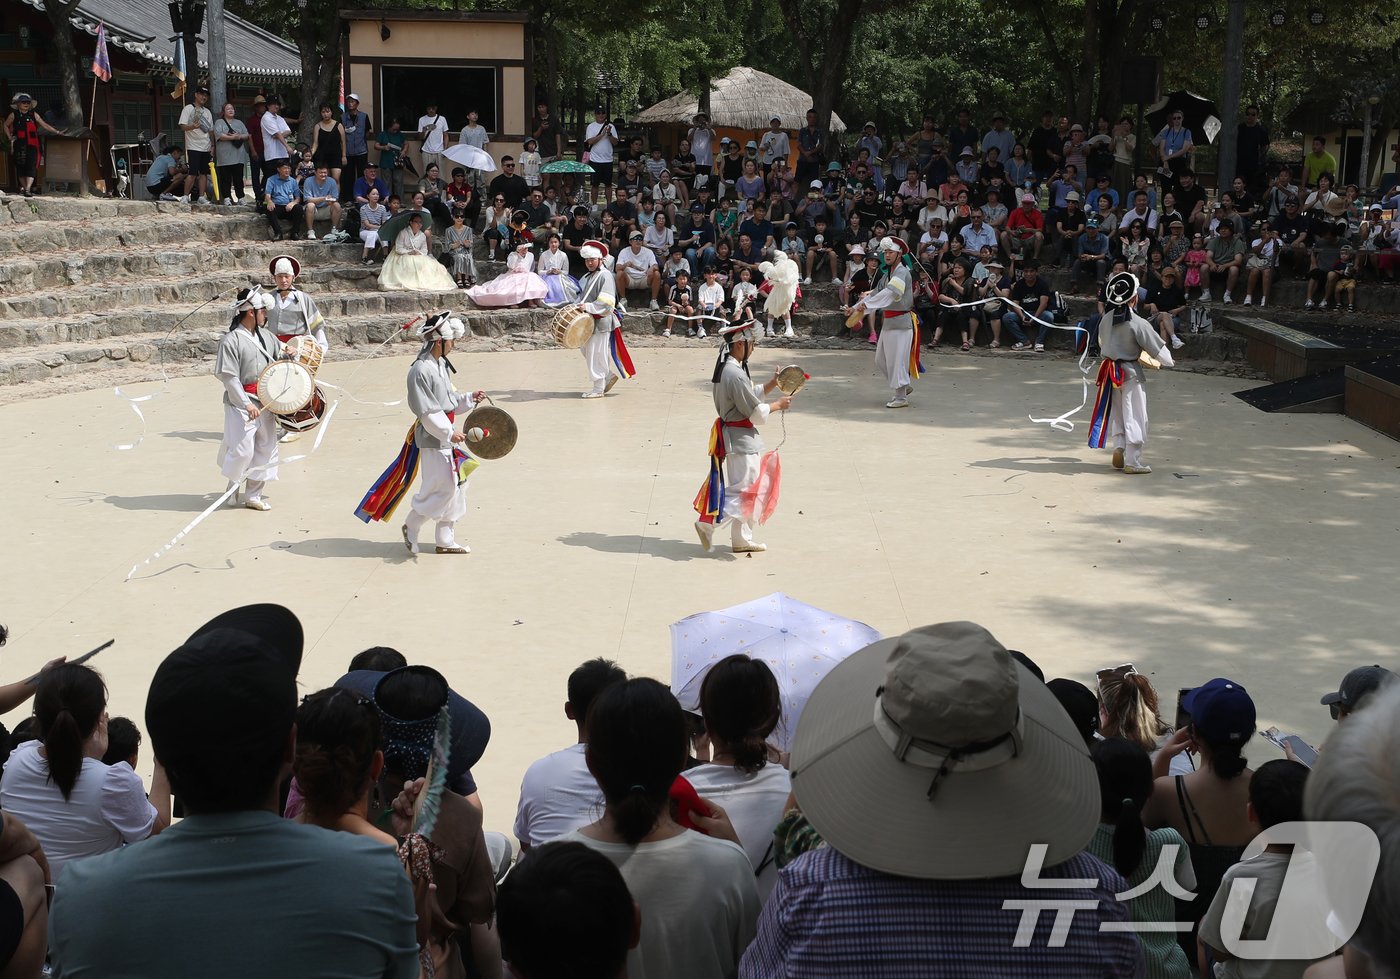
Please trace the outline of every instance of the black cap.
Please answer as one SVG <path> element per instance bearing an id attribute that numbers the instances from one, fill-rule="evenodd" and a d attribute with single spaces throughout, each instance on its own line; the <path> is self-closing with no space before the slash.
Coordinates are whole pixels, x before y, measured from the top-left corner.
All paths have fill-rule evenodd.
<path id="1" fill-rule="evenodd" d="M 1057 678 L 1047 681 L 1046 685 L 1062 706 L 1087 744 L 1092 744 L 1099 720 L 1099 707 L 1097 698 L 1093 692 L 1083 684 L 1071 679 Z"/>
<path id="2" fill-rule="evenodd" d="M 1355 708 L 1360 700 L 1394 679 L 1396 674 L 1378 665 L 1370 665 L 1356 668 L 1348 672 L 1343 679 L 1337 691 L 1325 694 L 1320 700 L 1321 705 L 1331 705 L 1335 704 L 1351 709 Z"/>
<path id="3" fill-rule="evenodd" d="M 297 705 L 296 684 L 304 643 L 302 625 L 291 611 L 279 605 L 257 604 L 231 610 L 207 622 L 159 665 L 150 684 L 144 717 L 155 755 L 166 766 L 187 760 L 272 751 L 285 740 L 294 722 Z"/>

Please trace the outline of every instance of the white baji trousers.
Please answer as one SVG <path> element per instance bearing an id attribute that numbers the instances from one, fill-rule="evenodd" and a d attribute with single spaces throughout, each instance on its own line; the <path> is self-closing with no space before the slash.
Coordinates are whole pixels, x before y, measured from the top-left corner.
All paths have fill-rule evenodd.
<path id="1" fill-rule="evenodd" d="M 909 370 L 909 358 L 915 332 L 911 329 L 893 329 L 885 328 L 880 332 L 876 348 L 876 364 L 897 396 L 912 393 L 912 385 Z"/>
<path id="2" fill-rule="evenodd" d="M 595 393 L 603 393 L 609 376 L 613 373 L 608 332 L 596 330 L 580 349 L 585 360 L 592 383 L 591 390 Z"/>
<path id="3" fill-rule="evenodd" d="M 723 518 L 715 523 L 716 531 L 727 522 L 730 526 L 733 545 L 753 543 L 753 524 L 743 519 L 740 513 L 740 494 L 753 485 L 759 476 L 760 455 L 756 453 L 738 453 L 730 451 L 725 456 L 726 498 Z"/>
<path id="4" fill-rule="evenodd" d="M 279 433 L 276 415 L 264 409 L 255 420 L 250 420 L 244 409 L 224 404 L 224 432 L 218 456 L 221 473 L 232 482 L 244 482 L 246 473 L 269 467 L 259 473 L 260 478 L 246 480 L 246 499 L 252 501 L 260 500 L 266 482 L 277 479 L 277 453 Z"/>
<path id="5" fill-rule="evenodd" d="M 1114 448 L 1124 450 L 1124 461 L 1126 465 L 1137 467 L 1143 466 L 1141 455 L 1147 437 L 1149 425 L 1145 385 L 1133 367 L 1127 367 L 1122 385 L 1112 390 L 1112 410 L 1108 434 Z"/>
<path id="6" fill-rule="evenodd" d="M 466 483 L 459 487 L 456 482 L 457 473 L 452 461 L 451 448 L 437 449 L 424 449 L 420 450 L 420 489 L 411 502 L 411 512 L 405 521 L 412 539 L 417 540 L 422 526 L 430 520 L 435 522 L 435 542 L 438 547 L 456 547 L 454 526 L 466 513 Z"/>

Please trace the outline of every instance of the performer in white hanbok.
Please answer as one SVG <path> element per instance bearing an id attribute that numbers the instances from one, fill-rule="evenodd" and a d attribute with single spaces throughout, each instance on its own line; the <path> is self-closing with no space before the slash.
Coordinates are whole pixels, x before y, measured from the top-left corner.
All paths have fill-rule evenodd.
<path id="1" fill-rule="evenodd" d="M 456 414 L 470 410 L 486 396 L 482 390 L 462 395 L 455 390 L 451 376 L 456 370 L 447 358 L 458 339 L 466 335 L 466 328 L 460 320 L 444 312 L 430 318 L 420 330 L 424 345 L 408 374 L 406 401 L 418 420 L 415 443 L 420 450 L 422 476 L 420 489 L 411 502 L 412 510 L 401 529 L 406 547 L 413 553 L 418 553 L 418 533 L 427 521 L 434 521 L 436 553 L 466 554 L 471 549 L 455 540 L 455 525 L 466 513 L 466 479 L 458 479 L 462 453 L 454 445 L 466 442 L 466 435 L 453 429 Z"/>
<path id="2" fill-rule="evenodd" d="M 792 325 L 791 312 L 797 297 L 801 273 L 796 263 L 783 250 L 777 250 L 772 262 L 761 263 L 759 267 L 769 291 L 765 300 L 766 324 L 764 330 L 764 337 L 776 337 L 775 320 L 783 319 L 785 327 L 784 338 L 791 338 L 795 336 Z"/>
<path id="3" fill-rule="evenodd" d="M 580 303 L 594 320 L 594 331 L 581 348 L 592 383 L 591 389 L 581 396 L 586 399 L 602 398 L 620 380 L 618 371 L 630 378 L 636 373 L 618 327 L 615 276 L 605 267 L 609 249 L 602 241 L 588 240 L 579 248 L 586 270 L 580 281 Z"/>
<path id="4" fill-rule="evenodd" d="M 766 422 L 772 411 L 788 410 L 792 398 L 785 394 L 766 404 L 762 398 L 777 388 L 777 375 L 761 385 L 753 382 L 749 375 L 748 361 L 754 349 L 756 324 L 750 311 L 741 321 L 718 330 L 722 347 L 712 375 L 713 395 L 717 418 L 710 432 L 710 474 L 692 504 L 700 517 L 694 525 L 702 547 L 709 551 L 717 528 L 727 522 L 731 524 L 731 548 L 736 553 L 765 551 L 767 545 L 754 541 L 752 519 L 745 516 L 740 505 L 740 494 L 758 479 L 763 442 L 755 427 Z"/>
<path id="5" fill-rule="evenodd" d="M 879 244 L 881 263 L 873 288 L 854 307 L 862 311 L 882 310 L 884 318 L 876 349 L 876 363 L 894 393 L 886 408 L 907 408 L 914 381 L 923 372 L 919 356 L 920 343 L 918 317 L 912 312 L 915 296 L 914 279 L 907 255 L 907 247 L 900 238 L 884 237 Z"/>
<path id="6" fill-rule="evenodd" d="M 1141 459 L 1149 428 L 1143 368 L 1174 367 L 1171 351 L 1150 322 L 1138 315 L 1139 281 L 1132 273 L 1121 271 L 1111 275 L 1105 286 L 1105 303 L 1109 308 L 1100 318 L 1098 329 L 1099 344 L 1103 357 L 1098 375 L 1098 389 L 1089 430 L 1088 445 L 1103 449 L 1111 441 L 1113 448 L 1113 467 L 1129 474 L 1148 474 L 1152 469 Z"/>
<path id="7" fill-rule="evenodd" d="M 324 319 L 312 298 L 302 290 L 295 287 L 295 281 L 301 272 L 299 262 L 291 256 L 281 255 L 271 260 L 269 267 L 276 289 L 275 299 L 268 311 L 266 327 L 284 343 L 296 336 L 311 335 L 324 352 L 328 349 L 328 341 L 324 326 Z"/>
<path id="8" fill-rule="evenodd" d="M 264 326 L 275 297 L 256 286 L 240 291 L 234 305 L 233 320 L 228 331 L 220 340 L 215 357 L 214 373 L 224 386 L 224 430 L 217 461 L 230 486 L 241 484 L 243 507 L 266 512 L 272 506 L 262 497 L 266 482 L 277 479 L 278 428 L 276 415 L 262 408 L 256 396 L 258 378 L 267 366 L 282 355 L 283 347 L 276 335 Z M 241 501 L 236 492 L 230 501 L 236 505 Z"/>

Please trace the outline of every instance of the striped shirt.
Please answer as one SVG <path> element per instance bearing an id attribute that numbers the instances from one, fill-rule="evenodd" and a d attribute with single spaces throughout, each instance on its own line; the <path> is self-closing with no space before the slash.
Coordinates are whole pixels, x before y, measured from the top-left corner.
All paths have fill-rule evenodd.
<path id="1" fill-rule="evenodd" d="M 1143 956 L 1137 936 L 1130 932 L 1100 932 L 1101 923 L 1128 921 L 1128 907 L 1113 896 L 1128 889 L 1121 875 L 1086 852 L 1041 871 L 1041 879 L 1068 878 L 1097 879 L 1097 887 L 1025 888 L 1018 878 L 943 881 L 897 877 L 866 868 L 828 847 L 809 851 L 781 870 L 778 884 L 760 916 L 757 935 L 740 962 L 739 979 L 802 979 L 868 977 L 895 979 L 1125 979 L 1142 974 Z M 1075 910 L 1062 947 L 1049 947 L 1055 902 L 1092 902 L 1096 910 Z M 1027 947 L 1014 947 L 1023 911 L 1002 909 L 1006 901 L 1045 901 Z"/>

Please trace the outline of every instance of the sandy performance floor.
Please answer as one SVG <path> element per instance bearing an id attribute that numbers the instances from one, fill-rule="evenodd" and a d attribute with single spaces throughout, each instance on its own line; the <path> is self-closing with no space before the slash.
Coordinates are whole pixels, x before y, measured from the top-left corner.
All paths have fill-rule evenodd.
<path id="1" fill-rule="evenodd" d="M 586 378 L 577 352 L 456 353 L 459 388 L 486 388 L 517 418 L 521 442 L 507 459 L 485 463 L 471 480 L 470 513 L 458 530 L 471 556 L 408 556 L 393 524 L 364 526 L 351 514 L 361 495 L 392 458 L 411 419 L 406 409 L 342 402 L 319 453 L 284 468 L 268 513 L 220 510 L 165 557 L 126 575 L 210 502 L 223 485 L 214 463 L 221 425 L 220 388 L 209 376 L 138 386 L 150 429 L 136 450 L 110 449 L 139 435 L 138 418 L 107 389 L 0 407 L 5 435 L 5 621 L 13 630 L 3 676 L 20 678 L 56 654 L 80 652 L 114 636 L 118 644 L 93 661 L 111 687 L 111 712 L 141 719 L 150 672 L 197 624 L 237 603 L 281 601 L 305 624 L 304 692 L 331 684 L 358 650 L 382 643 L 438 668 L 493 720 L 492 744 L 476 772 L 491 828 L 509 830 L 523 768 L 574 736 L 561 711 L 567 672 L 588 657 L 612 656 L 631 672 L 669 678 L 669 622 L 779 590 L 892 633 L 937 620 L 973 619 L 1056 674 L 1091 682 L 1094 669 L 1131 661 L 1153 676 L 1170 712 L 1176 688 L 1225 674 L 1247 685 L 1262 719 L 1320 741 L 1331 725 L 1316 699 L 1356 664 L 1395 664 L 1395 582 L 1400 571 L 1400 446 L 1338 415 L 1262 415 L 1229 395 L 1241 382 L 1169 371 L 1151 377 L 1153 476 L 1125 477 L 1085 446 L 1082 423 L 1072 436 L 1029 423 L 1027 415 L 1056 415 L 1080 400 L 1079 377 L 1067 360 L 934 355 L 907 411 L 891 411 L 865 351 L 795 354 L 812 379 L 787 418 L 782 505 L 761 536 L 772 550 L 749 558 L 699 550 L 689 505 L 705 473 L 713 348 L 636 350 L 639 376 L 602 401 L 579 400 Z M 405 357 L 328 365 L 323 376 L 369 402 L 402 398 Z M 795 358 L 771 347 L 756 354 L 755 377 Z M 1262 762 L 1277 753 L 1257 741 L 1248 755 Z M 764 431 L 770 448 L 783 437 L 777 420 Z"/>

